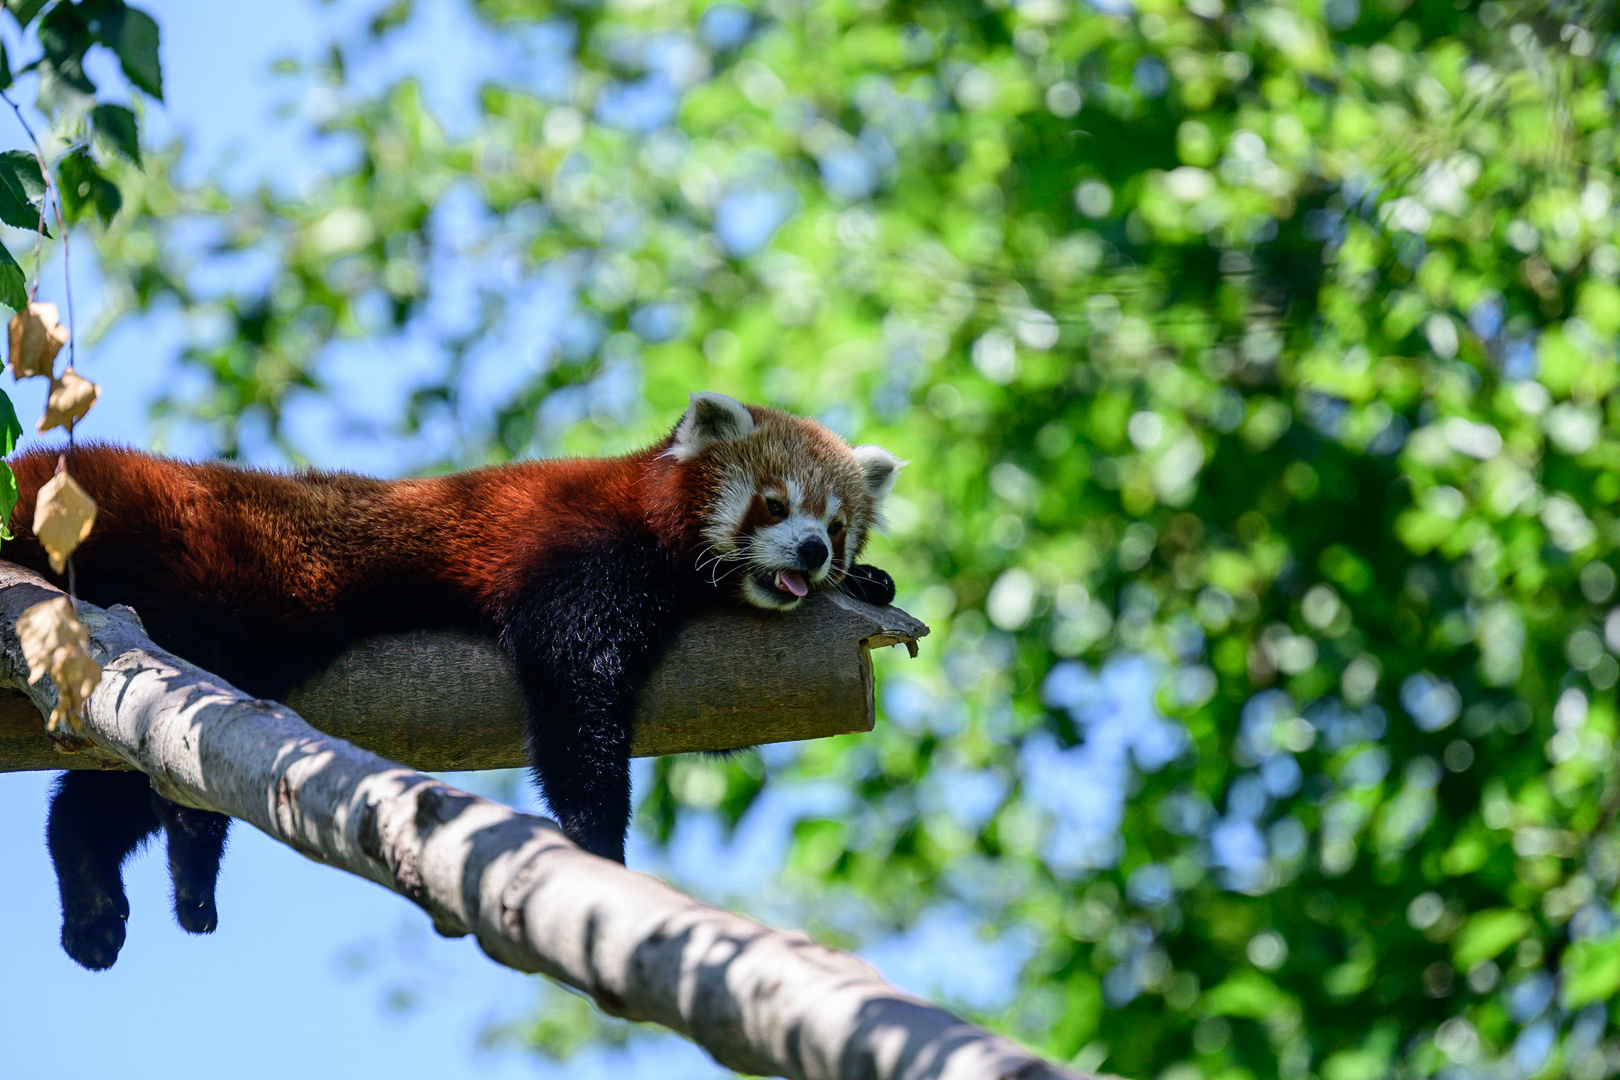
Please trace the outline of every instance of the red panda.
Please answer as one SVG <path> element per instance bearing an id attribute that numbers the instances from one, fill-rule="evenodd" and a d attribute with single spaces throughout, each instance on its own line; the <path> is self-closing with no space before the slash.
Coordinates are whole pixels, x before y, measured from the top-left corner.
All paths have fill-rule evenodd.
<path id="1" fill-rule="evenodd" d="M 78 595 L 98 605 L 125 604 L 138 611 L 153 641 L 256 696 L 277 699 L 323 668 L 358 637 L 409 629 L 454 626 L 492 633 L 512 656 L 527 702 L 527 740 L 534 776 L 565 833 L 588 851 L 622 862 L 631 805 L 628 767 L 635 696 L 673 630 L 703 605 L 729 601 L 788 611 L 813 589 L 840 589 L 880 605 L 893 601 L 894 583 L 883 571 L 856 563 L 902 463 L 878 446 L 850 446 L 817 423 L 715 394 L 696 394 L 675 429 L 657 445 L 625 457 L 527 462 L 432 478 L 386 481 L 339 473 L 279 474 L 224 465 L 182 463 L 108 445 L 85 445 L 71 452 L 70 471 L 99 504 L 96 526 L 74 557 Z M 87 969 L 109 968 L 123 943 L 128 910 L 120 870 L 128 855 L 161 826 L 167 834 L 176 918 L 188 932 L 211 932 L 217 921 L 214 892 L 228 821 L 223 815 L 177 806 L 154 795 L 141 774 L 82 771 L 59 778 L 46 830 L 63 906 L 62 947 Z M 39 488 L 56 470 L 57 451 L 34 450 L 13 459 L 20 495 L 3 555 L 60 582 L 28 527 Z"/>

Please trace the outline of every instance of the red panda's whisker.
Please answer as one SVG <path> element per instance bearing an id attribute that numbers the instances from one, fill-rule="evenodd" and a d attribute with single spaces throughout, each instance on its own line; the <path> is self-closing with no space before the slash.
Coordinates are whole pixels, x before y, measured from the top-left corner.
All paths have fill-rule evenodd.
<path id="1" fill-rule="evenodd" d="M 697 567 L 698 574 L 704 573 L 705 566 L 712 568 L 707 576 L 711 585 L 718 586 L 721 580 L 732 572 L 736 567 L 730 567 L 721 572 L 720 567 L 728 557 L 724 556 L 718 556 Z"/>
<path id="2" fill-rule="evenodd" d="M 702 551 L 694 569 L 700 572 L 709 565 L 718 562 L 727 557 L 727 553 L 716 551 L 711 545 Z"/>
<path id="3" fill-rule="evenodd" d="M 722 561 L 716 561 L 713 565 L 715 569 L 711 573 L 709 579 L 711 585 L 718 586 L 721 580 L 731 574 L 737 567 L 733 566 L 728 568 L 722 572 L 718 569 Z"/>
<path id="4" fill-rule="evenodd" d="M 742 558 L 737 552 L 716 550 L 711 544 L 704 548 L 695 567 L 696 572 L 701 574 L 707 569 L 713 568 L 707 578 L 710 584 L 718 586 L 721 579 L 729 575 L 736 567 L 730 567 L 723 572 L 719 571 L 722 564 L 729 561 L 736 562 Z"/>

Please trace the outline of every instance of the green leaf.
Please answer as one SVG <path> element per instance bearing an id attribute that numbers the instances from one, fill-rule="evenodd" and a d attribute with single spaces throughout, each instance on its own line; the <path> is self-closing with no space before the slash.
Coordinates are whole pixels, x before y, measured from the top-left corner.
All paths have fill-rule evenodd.
<path id="1" fill-rule="evenodd" d="M 1104 1010 L 1104 1001 L 1100 980 L 1092 971 L 1080 970 L 1069 977 L 1063 995 L 1063 1011 L 1051 1034 L 1050 1049 L 1063 1059 L 1069 1059 L 1094 1038 Z"/>
<path id="2" fill-rule="evenodd" d="M 6 0 L 5 7 L 12 12 L 18 23 L 20 28 L 25 28 L 38 14 L 49 0 Z"/>
<path id="3" fill-rule="evenodd" d="M 396 0 L 372 17 L 368 27 L 369 35 L 374 38 L 381 38 L 389 31 L 407 22 L 411 16 L 414 6 L 413 0 Z"/>
<path id="4" fill-rule="evenodd" d="M 1264 1020 L 1298 1015 L 1299 1007 L 1298 1002 L 1269 979 L 1257 972 L 1239 971 L 1208 991 L 1200 1003 L 1201 1012 L 1211 1016 L 1233 1016 Z"/>
<path id="5" fill-rule="evenodd" d="M 9 530 L 10 517 L 18 499 L 18 486 L 15 474 L 7 464 L 0 462 L 0 540 L 9 540 L 13 538 Z M 23 433 L 13 405 L 8 395 L 0 390 L 0 455 L 11 455 Z"/>
<path id="6" fill-rule="evenodd" d="M 137 120 L 133 111 L 121 105 L 106 104 L 96 106 L 91 113 L 93 123 L 97 132 L 113 149 L 139 166 L 141 162 Z"/>
<path id="7" fill-rule="evenodd" d="M 1525 912 L 1511 909 L 1484 910 L 1474 915 L 1458 933 L 1454 946 L 1454 960 L 1458 970 L 1465 972 L 1482 963 L 1493 958 L 1529 934 L 1534 928 L 1534 923 Z"/>
<path id="8" fill-rule="evenodd" d="M 19 263 L 4 245 L 0 243 L 0 302 L 14 311 L 21 311 L 26 307 L 28 300 L 26 289 L 26 277 Z"/>
<path id="9" fill-rule="evenodd" d="M 46 82 L 57 81 L 82 94 L 93 95 L 97 89 L 85 74 L 83 67 L 85 53 L 96 39 L 75 5 L 59 3 L 44 15 L 38 27 L 39 40 L 45 55 L 41 62 L 42 90 Z"/>
<path id="10" fill-rule="evenodd" d="M 17 480 L 15 475 L 8 464 L 0 462 L 0 540 L 10 540 L 14 538 L 9 529 L 9 519 L 19 497 Z M 4 410 L 14 418 L 15 415 L 8 398 Z M 5 398 L 4 394 L 0 391 L 0 398 Z"/>
<path id="11" fill-rule="evenodd" d="M 64 212 L 69 220 L 78 221 L 92 210 L 104 225 L 110 224 L 121 206 L 121 195 L 116 185 L 104 176 L 97 165 L 86 152 L 81 150 L 65 156 L 58 167 Z"/>
<path id="12" fill-rule="evenodd" d="M 0 456 L 9 456 L 15 448 L 23 433 L 21 425 L 9 396 L 0 390 Z"/>
<path id="13" fill-rule="evenodd" d="M 162 77 L 159 53 L 160 36 L 158 24 L 152 17 L 139 9 L 127 8 L 119 19 L 109 20 L 104 32 L 103 41 L 118 55 L 123 72 L 132 84 L 159 101 L 163 100 Z"/>
<path id="14" fill-rule="evenodd" d="M 0 41 L 0 90 L 9 89 L 13 82 L 13 77 L 9 61 L 9 57 L 3 43 Z"/>
<path id="15" fill-rule="evenodd" d="M 1325 1080 L 1370 1080 L 1387 1075 L 1399 1041 L 1399 1026 L 1393 1022 L 1385 1022 L 1378 1025 L 1361 1046 L 1332 1055 L 1323 1062 L 1320 1073 Z"/>
<path id="16" fill-rule="evenodd" d="M 1566 1008 L 1573 1010 L 1593 1001 L 1605 1001 L 1611 999 L 1620 988 L 1620 935 L 1612 934 L 1603 937 L 1579 941 L 1572 944 L 1564 955 L 1561 966 L 1562 982 L 1562 999 Z"/>
<path id="17" fill-rule="evenodd" d="M 10 150 L 0 154 L 0 161 L 7 172 L 12 177 L 27 200 L 36 204 L 43 200 L 46 189 L 44 178 L 38 158 L 33 152 L 25 150 Z"/>
<path id="18" fill-rule="evenodd" d="M 44 223 L 41 211 L 45 191 L 43 178 L 37 158 L 30 152 L 18 150 L 0 153 L 0 220 L 14 227 L 43 232 L 47 237 L 51 235 Z"/>

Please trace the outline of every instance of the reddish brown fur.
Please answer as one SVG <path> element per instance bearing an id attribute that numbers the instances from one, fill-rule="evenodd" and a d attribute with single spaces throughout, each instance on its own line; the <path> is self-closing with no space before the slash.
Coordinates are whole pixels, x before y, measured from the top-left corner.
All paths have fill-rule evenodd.
<path id="1" fill-rule="evenodd" d="M 625 458 L 527 462 L 432 478 L 386 481 L 339 473 L 280 474 L 213 463 L 181 463 L 110 445 L 87 445 L 74 451 L 69 470 L 98 503 L 98 522 L 75 556 L 79 595 L 94 603 L 126 603 L 144 616 L 156 641 L 207 667 L 216 653 L 226 669 L 218 672 L 260 695 L 285 693 L 287 678 L 263 680 L 270 673 L 241 669 L 208 641 L 225 622 L 268 639 L 250 644 L 279 650 L 324 641 L 410 626 L 471 621 L 490 627 L 514 603 L 524 584 L 552 558 L 613 534 L 643 530 L 655 536 L 676 565 L 689 565 L 697 543 L 706 474 L 659 457 L 660 446 Z M 50 573 L 45 554 L 30 530 L 37 490 L 57 471 L 57 452 L 37 449 L 14 458 L 20 493 L 4 555 L 66 586 L 65 577 Z M 306 677 L 321 659 L 311 656 L 286 678 Z"/>

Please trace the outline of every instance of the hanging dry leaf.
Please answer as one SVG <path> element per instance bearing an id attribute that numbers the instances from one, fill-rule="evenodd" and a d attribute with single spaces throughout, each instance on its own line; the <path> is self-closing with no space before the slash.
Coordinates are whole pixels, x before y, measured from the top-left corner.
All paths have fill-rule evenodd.
<path id="1" fill-rule="evenodd" d="M 36 683 L 48 673 L 58 690 L 58 700 L 47 723 L 47 730 L 54 733 L 66 727 L 76 730 L 86 702 L 101 678 L 101 670 L 88 653 L 89 636 L 86 626 L 78 619 L 70 599 L 61 596 L 31 606 L 19 617 L 16 627 L 23 653 L 30 670 L 29 684 Z"/>
<path id="2" fill-rule="evenodd" d="M 88 629 L 78 620 L 71 601 L 64 595 L 31 606 L 17 619 L 16 630 L 24 656 L 29 666 L 29 684 L 35 684 L 50 671 L 53 654 L 60 649 L 88 646 Z"/>
<path id="3" fill-rule="evenodd" d="M 72 729 L 77 730 L 84 715 L 84 708 L 101 678 L 101 669 L 84 647 L 60 652 L 50 672 L 58 690 L 58 702 L 47 722 L 47 731 L 54 732 L 60 730 L 66 720 Z"/>
<path id="4" fill-rule="evenodd" d="M 70 337 L 66 327 L 59 324 L 58 309 L 52 302 L 32 302 L 9 322 L 9 361 L 14 377 L 51 376 L 54 370 L 54 359 Z"/>
<path id="5" fill-rule="evenodd" d="M 91 531 L 96 512 L 96 504 L 86 491 L 66 472 L 60 472 L 42 486 L 38 492 L 32 530 L 46 550 L 52 569 L 57 573 L 62 573 L 67 559 Z"/>
<path id="6" fill-rule="evenodd" d="M 38 430 L 41 434 L 54 427 L 68 428 L 82 418 L 99 397 L 100 386 L 82 377 L 70 366 L 65 368 L 60 378 L 53 378 L 45 412 L 38 425 Z"/>

